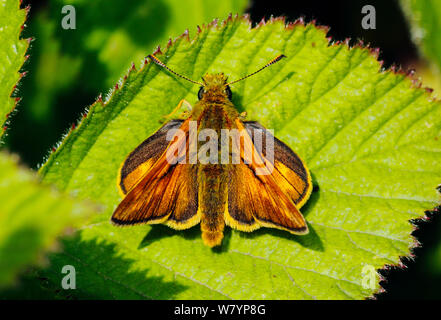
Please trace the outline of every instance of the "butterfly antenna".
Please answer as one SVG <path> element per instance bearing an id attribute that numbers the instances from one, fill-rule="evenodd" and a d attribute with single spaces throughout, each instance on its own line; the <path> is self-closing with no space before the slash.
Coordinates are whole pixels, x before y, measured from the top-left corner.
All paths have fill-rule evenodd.
<path id="1" fill-rule="evenodd" d="M 188 78 L 172 70 L 168 67 L 161 61 L 159 59 L 152 55 L 148 55 L 148 58 L 156 64 L 166 69 L 177 76 L 182 78 L 190 82 L 203 86 L 203 84 L 201 83 Z"/>
<path id="2" fill-rule="evenodd" d="M 273 64 L 281 60 L 281 59 L 286 57 L 285 55 L 281 54 L 270 61 L 264 66 L 256 71 L 244 77 L 237 80 L 231 82 L 226 85 L 230 85 L 232 84 L 243 80 L 254 75 L 268 67 Z"/>

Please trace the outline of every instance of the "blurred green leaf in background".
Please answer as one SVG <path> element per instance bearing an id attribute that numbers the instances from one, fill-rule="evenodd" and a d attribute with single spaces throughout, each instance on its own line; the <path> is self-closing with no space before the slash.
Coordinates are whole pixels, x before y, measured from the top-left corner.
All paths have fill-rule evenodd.
<path id="1" fill-rule="evenodd" d="M 84 224 L 86 219 L 96 209 L 91 205 L 84 204 L 59 193 L 47 186 L 42 186 L 39 182 L 36 174 L 27 169 L 18 167 L 16 157 L 11 156 L 4 152 L 0 152 L 0 289 L 12 284 L 18 274 L 24 271 L 28 265 L 40 264 L 45 261 L 43 253 L 49 249 L 56 249 L 55 241 L 57 237 L 65 232 L 68 227 L 71 228 Z"/>
<path id="2" fill-rule="evenodd" d="M 36 174 L 25 168 L 21 168 L 17 165 L 18 157 L 10 155 L 4 151 L 0 151 L 0 289 L 11 285 L 16 279 L 17 275 L 25 271 L 27 267 L 43 261 L 44 252 L 55 246 L 55 239 L 68 228 L 80 222 L 84 224 L 86 218 L 93 210 L 91 205 L 86 205 L 75 201 L 69 197 L 64 196 L 47 186 L 42 187 Z M 18 0 L 3 0 L 0 5 L 0 118 L 3 122 L 15 107 L 17 96 L 9 97 L 21 76 L 19 72 L 26 58 L 25 54 L 29 40 L 21 39 L 20 35 L 28 9 L 20 10 Z M 0 130 L 1 134 L 7 130 Z"/>
<path id="3" fill-rule="evenodd" d="M 10 130 L 7 142 L 12 151 L 19 150 L 23 160 L 34 168 L 58 140 L 60 135 L 71 125 L 73 119 L 79 118 L 84 110 L 84 106 L 90 105 L 100 93 L 105 93 L 114 85 L 130 66 L 132 61 L 138 67 L 144 57 L 153 52 L 158 45 L 165 46 L 170 38 L 175 38 L 185 30 L 211 21 L 215 18 L 224 17 L 231 13 L 242 13 L 247 5 L 248 0 L 116 0 L 112 1 L 102 0 L 50 0 L 43 6 L 35 9 L 25 33 L 35 38 L 30 52 L 32 59 L 27 69 L 29 73 L 22 83 L 21 94 L 23 98 L 20 112 L 13 118 L 17 125 Z M 63 17 L 61 10 L 64 5 L 73 5 L 76 11 L 76 29 L 63 29 L 60 24 Z"/>
<path id="4" fill-rule="evenodd" d="M 19 10 L 19 5 L 17 1 L 1 1 L 0 12 L 0 91 L 0 148 L 2 144 L 2 137 L 7 128 L 6 123 L 10 114 L 14 110 L 17 100 L 10 98 L 12 93 L 14 98 L 17 98 L 14 91 L 17 83 L 22 76 L 19 72 L 25 59 L 25 53 L 28 47 L 29 40 L 20 39 L 20 34 L 27 15 L 27 10 Z"/>
<path id="5" fill-rule="evenodd" d="M 441 1 L 435 0 L 400 0 L 404 12 L 409 22 L 413 40 L 417 45 L 424 57 L 431 65 L 433 69 L 441 80 L 441 69 Z"/>

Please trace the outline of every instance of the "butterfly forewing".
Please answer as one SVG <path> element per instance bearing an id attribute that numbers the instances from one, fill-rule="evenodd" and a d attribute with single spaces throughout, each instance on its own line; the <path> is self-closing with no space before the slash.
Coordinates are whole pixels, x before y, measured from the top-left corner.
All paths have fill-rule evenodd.
<path id="1" fill-rule="evenodd" d="M 184 120 L 173 120 L 166 123 L 157 131 L 151 136 L 143 142 L 134 150 L 127 157 L 122 164 L 119 172 L 118 185 L 121 193 L 125 195 L 139 180 L 139 179 L 145 175 L 164 152 L 169 144 L 169 141 L 166 140 L 167 132 L 172 129 L 176 129 L 180 128 Z"/>
<path id="2" fill-rule="evenodd" d="M 274 148 L 273 152 L 274 156 L 274 168 L 280 173 L 274 176 L 278 185 L 290 196 L 296 205 L 296 207 L 300 209 L 302 205 L 306 202 L 310 195 L 312 190 L 312 186 L 311 177 L 309 171 L 304 163 L 297 154 L 294 153 L 285 143 L 274 137 L 270 131 L 269 131 L 259 123 L 255 121 L 242 122 L 245 127 L 250 134 L 251 138 L 253 138 L 254 129 L 261 130 L 265 135 L 262 140 L 262 154 L 265 158 L 267 152 L 266 147 L 267 135 L 274 140 Z"/>
<path id="3" fill-rule="evenodd" d="M 187 137 L 189 119 L 184 122 L 174 122 L 165 125 L 137 148 L 139 154 L 145 151 L 142 155 L 133 156 L 129 155 L 122 167 L 120 184 L 122 190 L 127 190 L 127 194 L 115 211 L 112 217 L 112 221 L 117 224 L 158 223 L 165 223 L 177 229 L 185 229 L 199 222 L 197 209 L 198 205 L 197 182 L 197 166 L 190 164 L 170 164 L 167 159 L 167 150 L 173 142 L 177 145 L 185 145 L 184 150 L 188 151 Z M 166 139 L 166 130 L 178 127 L 186 134 L 169 143 Z M 153 161 L 148 168 L 140 166 Z M 154 146 L 160 146 L 161 152 Z M 132 176 L 131 180 L 123 178 Z"/>
<path id="4" fill-rule="evenodd" d="M 264 155 L 268 150 L 263 149 L 260 153 L 254 145 L 250 134 L 245 134 L 243 140 L 237 140 L 235 144 L 240 144 L 242 160 L 240 164 L 231 166 L 228 199 L 228 211 L 225 215 L 226 223 L 239 230 L 246 231 L 252 231 L 262 226 L 283 229 L 296 234 L 303 234 L 309 232 L 306 223 L 294 202 L 309 195 L 311 187 L 309 176 L 304 183 L 302 179 L 291 181 L 289 175 L 292 171 L 289 167 L 294 168 L 292 163 L 283 166 L 284 174 L 276 167 L 282 157 L 278 156 L 273 157 L 275 165 L 267 160 Z M 266 162 L 268 172 L 257 174 L 257 167 Z M 236 123 L 239 130 L 243 130 L 246 126 L 238 119 Z M 246 163 L 246 159 L 252 159 L 251 163 Z M 258 128 L 266 131 L 260 124 Z M 297 179 L 297 174 L 293 174 Z"/>

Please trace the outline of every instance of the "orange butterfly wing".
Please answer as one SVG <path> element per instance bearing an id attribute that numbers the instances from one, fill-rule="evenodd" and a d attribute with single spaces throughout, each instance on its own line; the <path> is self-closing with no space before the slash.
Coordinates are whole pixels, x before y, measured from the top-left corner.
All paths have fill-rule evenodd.
<path id="1" fill-rule="evenodd" d="M 244 125 L 249 132 L 254 133 L 253 129 L 261 130 L 265 136 L 268 136 L 274 139 L 274 168 L 280 173 L 275 176 L 278 185 L 290 196 L 299 210 L 309 198 L 312 191 L 312 183 L 311 176 L 308 169 L 305 164 L 298 155 L 293 152 L 286 144 L 276 138 L 264 127 L 256 121 L 244 122 Z M 262 156 L 266 158 L 266 139 L 262 139 Z M 249 135 L 253 138 L 253 134 Z"/>
<path id="2" fill-rule="evenodd" d="M 163 125 L 162 127 L 151 136 L 144 141 L 134 150 L 129 154 L 120 167 L 118 179 L 118 186 L 121 194 L 124 195 L 138 182 L 139 178 L 145 175 L 151 168 L 168 147 L 169 143 L 166 139 L 167 132 L 172 129 L 177 129 L 181 127 L 183 120 L 172 120 Z"/>
<path id="3" fill-rule="evenodd" d="M 291 165 L 286 165 L 281 162 L 281 155 L 275 155 L 274 164 L 270 162 L 262 155 L 266 152 L 257 152 L 250 135 L 244 135 L 244 140 L 236 143 L 241 143 L 241 160 L 254 159 L 250 164 L 242 163 L 231 166 L 228 194 L 228 205 L 225 215 L 226 224 L 241 231 L 252 231 L 262 226 L 281 229 L 296 234 L 307 234 L 308 230 L 306 223 L 295 202 L 305 202 L 311 191 L 312 187 L 308 170 L 304 167 L 304 176 L 300 176 L 291 168 L 295 168 Z M 259 163 L 254 160 L 259 157 L 262 164 L 265 160 L 268 166 L 262 171 L 269 170 L 266 174 L 257 174 Z M 236 124 L 239 130 L 245 130 L 244 124 L 240 120 L 236 120 Z M 254 154 L 254 158 L 249 156 Z"/>
<path id="4" fill-rule="evenodd" d="M 186 134 L 178 137 L 177 141 L 170 142 L 154 163 L 148 169 L 137 170 L 144 162 L 138 159 L 138 166 L 125 164 L 132 169 L 126 171 L 133 176 L 130 180 L 121 179 L 121 183 L 128 193 L 116 209 L 112 216 L 112 222 L 119 225 L 129 225 L 143 223 L 155 224 L 164 223 L 176 229 L 186 229 L 200 222 L 198 211 L 197 166 L 190 164 L 170 164 L 167 159 L 166 151 L 172 143 L 176 144 L 177 150 L 184 145 L 184 153 L 189 149 L 187 144 L 189 118 L 179 127 Z M 129 161 L 135 161 L 136 156 L 129 156 Z M 152 157 L 147 157 L 143 154 L 144 160 L 151 161 Z M 140 177 L 134 178 L 135 173 L 141 173 Z M 141 150 L 142 143 L 136 150 Z"/>

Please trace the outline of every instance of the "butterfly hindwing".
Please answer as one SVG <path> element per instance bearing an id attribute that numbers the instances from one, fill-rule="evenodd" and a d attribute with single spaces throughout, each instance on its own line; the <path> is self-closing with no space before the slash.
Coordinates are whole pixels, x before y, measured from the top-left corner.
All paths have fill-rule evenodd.
<path id="1" fill-rule="evenodd" d="M 265 227 L 276 228 L 288 231 L 295 234 L 303 234 L 307 233 L 307 226 L 301 214 L 286 194 L 282 193 L 280 189 L 268 177 L 263 181 L 256 177 L 252 169 L 243 163 L 232 166 L 231 177 L 231 183 L 228 192 L 228 212 L 225 213 L 225 218 L 226 224 L 240 231 L 252 231 L 261 227 Z"/>

